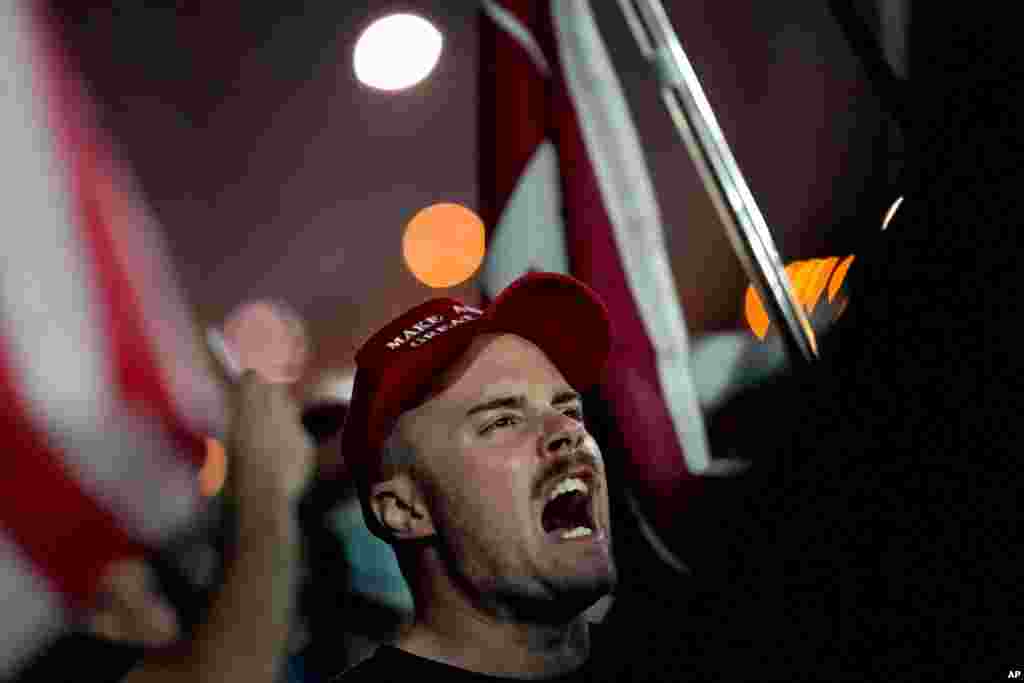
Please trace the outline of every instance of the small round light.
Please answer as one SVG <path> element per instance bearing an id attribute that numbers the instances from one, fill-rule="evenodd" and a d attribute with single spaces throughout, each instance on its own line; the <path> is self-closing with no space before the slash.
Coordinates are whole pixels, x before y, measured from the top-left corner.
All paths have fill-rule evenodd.
<path id="1" fill-rule="evenodd" d="M 428 76 L 438 62 L 442 50 L 443 38 L 440 32 L 428 21 L 415 14 L 391 14 L 378 20 L 364 30 L 356 42 L 353 57 L 356 76 L 364 84 L 377 89 L 388 91 L 402 90 L 418 83 Z"/>
<path id="2" fill-rule="evenodd" d="M 445 288 L 457 285 L 468 279 L 479 267 L 483 260 L 485 248 L 484 223 L 476 213 L 462 205 L 450 203 L 439 203 L 426 208 L 417 213 L 406 227 L 403 239 L 403 257 L 408 268 L 419 281 L 432 288 Z"/>
<path id="3" fill-rule="evenodd" d="M 275 383 L 293 383 L 302 377 L 309 354 L 309 342 L 303 321 L 298 312 L 283 302 L 267 300 L 257 300 L 244 303 L 233 310 L 225 322 L 223 329 L 224 341 L 239 365 L 239 370 L 254 369 L 267 381 Z"/>

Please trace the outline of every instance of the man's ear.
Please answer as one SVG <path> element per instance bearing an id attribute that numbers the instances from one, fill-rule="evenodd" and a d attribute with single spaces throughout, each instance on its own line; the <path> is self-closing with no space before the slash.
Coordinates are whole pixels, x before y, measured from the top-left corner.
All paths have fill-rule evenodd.
<path id="1" fill-rule="evenodd" d="M 406 471 L 401 471 L 386 480 L 371 485 L 369 495 L 370 507 L 378 522 L 397 540 L 421 539 L 434 535 L 435 529 L 429 510 L 413 477 Z"/>

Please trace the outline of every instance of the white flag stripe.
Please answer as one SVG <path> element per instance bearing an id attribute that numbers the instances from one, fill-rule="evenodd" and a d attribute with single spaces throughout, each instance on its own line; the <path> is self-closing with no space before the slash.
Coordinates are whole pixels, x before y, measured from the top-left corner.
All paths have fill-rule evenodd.
<path id="1" fill-rule="evenodd" d="M 171 252 L 162 231 L 145 208 L 134 198 L 142 196 L 131 176 L 112 168 L 111 173 L 118 172 L 119 178 L 106 177 L 111 195 L 116 196 L 117 189 L 132 188 L 124 194 L 123 209 L 130 214 L 122 221 L 112 221 L 113 245 L 120 261 L 126 265 L 139 294 L 141 316 L 147 338 L 152 344 L 162 377 L 177 415 L 190 431 L 224 438 L 220 432 L 226 423 L 226 408 L 220 388 L 212 381 L 200 351 L 202 347 L 195 337 L 199 333 L 193 329 L 192 317 L 179 293 L 183 290 L 166 255 Z"/>
<path id="2" fill-rule="evenodd" d="M 6 207 L 5 248 L 0 256 L 0 302 L 3 319 L 9 323 L 9 345 L 22 372 L 27 396 L 39 403 L 47 402 L 68 419 L 86 423 L 94 420 L 92 405 L 104 386 L 103 373 L 102 337 L 89 314 L 93 309 L 87 292 L 87 276 L 82 270 L 83 254 L 67 218 L 70 214 L 65 176 L 58 166 L 51 132 L 39 123 L 48 119 L 44 108 L 36 106 L 42 96 L 34 89 L 31 69 L 32 49 L 28 14 L 18 10 L 15 0 L 4 0 L 0 29 L 0 70 L 5 82 L 0 95 L 0 137 L 5 158 L 0 170 Z M 46 359 L 43 363 L 26 363 L 32 356 Z"/>
<path id="3" fill-rule="evenodd" d="M 55 94 L 35 89 L 32 69 L 42 55 L 31 43 L 31 18 L 7 0 L 0 29 L 0 70 L 6 77 L 0 116 L 0 146 L 5 152 L 5 177 L 10 213 L 19 222 L 7 224 L 8 237 L 0 273 L 0 321 L 20 380 L 19 387 L 41 429 L 46 429 L 83 489 L 108 504 L 124 526 L 148 541 L 157 541 L 185 522 L 197 503 L 192 465 L 163 438 L 164 426 L 145 423 L 115 394 L 109 343 L 104 334 L 103 301 L 74 221 L 81 220 L 73 199 L 79 189 L 70 185 L 65 168 L 75 162 L 59 157 L 46 99 Z"/>
<path id="4" fill-rule="evenodd" d="M 543 51 L 532 35 L 529 29 L 525 26 L 512 14 L 492 0 L 483 0 L 482 5 L 483 9 L 494 22 L 521 46 L 541 74 L 546 78 L 550 76 L 551 70 Z"/>
<path id="5" fill-rule="evenodd" d="M 74 432 L 51 429 L 50 436 L 81 488 L 102 503 L 133 536 L 152 545 L 158 544 L 189 522 L 199 506 L 195 471 L 163 434 L 162 425 L 125 413 L 101 423 L 91 431 Z"/>
<path id="6" fill-rule="evenodd" d="M 657 357 L 659 380 L 688 469 L 695 474 L 703 473 L 709 466 L 709 451 L 697 395 L 690 372 L 690 359 L 685 322 L 668 260 L 660 214 L 640 143 L 617 78 L 586 0 L 551 2 L 552 18 L 566 82 L 577 111 L 580 128 L 601 191 L 632 296 Z"/>
<path id="7" fill-rule="evenodd" d="M 67 618 L 58 595 L 47 584 L 43 578 L 34 573 L 31 563 L 23 557 L 16 545 L 10 541 L 0 528 L 0 603 L 3 615 L 0 619 L 0 678 L 6 679 L 14 674 L 38 646 L 56 635 Z"/>
<path id="8" fill-rule="evenodd" d="M 564 226 L 560 210 L 562 205 L 560 171 L 557 150 L 548 139 L 538 146 L 520 177 L 501 214 L 498 224 L 493 232 L 481 278 L 485 293 L 492 299 L 508 285 L 531 268 L 540 271 L 570 274 Z"/>

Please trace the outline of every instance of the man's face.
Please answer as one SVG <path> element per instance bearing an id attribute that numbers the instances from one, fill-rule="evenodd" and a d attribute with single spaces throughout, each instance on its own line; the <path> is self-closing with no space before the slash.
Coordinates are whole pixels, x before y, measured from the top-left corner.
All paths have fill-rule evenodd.
<path id="1" fill-rule="evenodd" d="M 598 446 L 584 427 L 581 400 L 544 353 L 533 344 L 515 335 L 486 335 L 479 337 L 446 376 L 442 391 L 401 419 L 400 427 L 417 452 L 417 460 L 431 482 L 430 511 L 452 572 L 493 607 L 521 617 L 564 619 L 577 614 L 612 589 L 617 578 L 612 556 L 607 489 L 604 466 Z"/>

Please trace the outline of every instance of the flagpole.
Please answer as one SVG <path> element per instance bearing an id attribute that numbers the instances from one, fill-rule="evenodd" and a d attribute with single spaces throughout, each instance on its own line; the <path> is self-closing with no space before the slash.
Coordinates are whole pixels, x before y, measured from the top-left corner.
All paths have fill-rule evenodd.
<path id="1" fill-rule="evenodd" d="M 726 232 L 743 267 L 760 297 L 771 320 L 776 324 L 791 359 L 809 361 L 818 357 L 814 335 L 801 307 L 796 300 L 768 227 L 731 152 L 697 77 L 673 29 L 660 0 L 618 0 L 641 52 L 650 62 L 661 84 L 662 95 L 672 119 L 726 228 Z"/>

